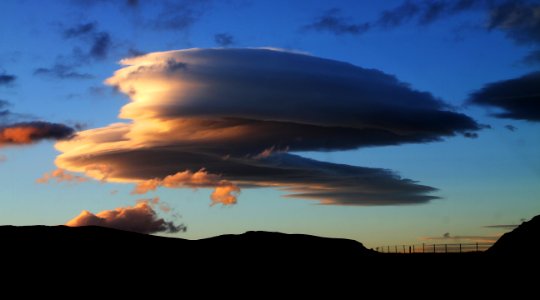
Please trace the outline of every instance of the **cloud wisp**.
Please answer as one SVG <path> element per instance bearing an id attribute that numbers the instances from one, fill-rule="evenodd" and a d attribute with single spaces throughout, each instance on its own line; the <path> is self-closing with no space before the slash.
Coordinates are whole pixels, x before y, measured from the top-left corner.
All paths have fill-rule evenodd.
<path id="1" fill-rule="evenodd" d="M 390 170 L 321 162 L 289 153 L 299 151 L 332 151 L 377 146 L 439 141 L 455 135 L 471 136 L 482 127 L 468 116 L 448 109 L 448 105 L 429 93 L 415 90 L 395 77 L 373 69 L 366 69 L 345 63 L 286 51 L 263 49 L 190 49 L 149 54 L 121 61 L 125 66 L 106 82 L 129 96 L 131 101 L 121 109 L 120 117 L 129 121 L 79 132 L 74 139 L 57 143 L 56 147 L 61 152 L 56 161 L 57 167 L 76 172 L 86 172 L 89 165 L 104 165 L 109 167 L 108 181 L 133 182 L 150 189 L 161 186 L 194 188 L 193 175 L 202 172 L 213 179 L 201 185 L 216 188 L 211 197 L 214 202 L 233 203 L 240 187 L 274 187 L 284 190 L 291 197 L 317 200 L 322 204 L 349 205 L 391 205 L 424 203 L 437 198 L 432 194 L 436 189 L 399 176 Z M 167 177 L 185 176 L 178 187 L 168 183 Z M 267 150 L 287 148 L 289 152 Z"/>
<path id="2" fill-rule="evenodd" d="M 83 23 L 67 28 L 63 30 L 63 37 L 66 39 L 75 39 L 85 42 L 88 49 L 85 54 L 85 57 L 98 60 L 102 60 L 108 57 L 108 55 L 112 48 L 112 40 L 110 34 L 107 32 L 98 30 L 97 22 L 90 22 L 88 23 Z"/>
<path id="3" fill-rule="evenodd" d="M 135 206 L 121 207 L 111 210 L 107 210 L 94 214 L 88 211 L 84 210 L 76 217 L 68 221 L 65 225 L 73 227 L 86 226 L 99 226 L 146 234 L 161 233 L 174 233 L 182 231 L 186 231 L 186 226 L 182 224 L 176 224 L 172 221 L 166 221 L 157 214 L 153 207 L 159 203 L 158 198 L 148 200 L 138 201 Z"/>
<path id="4" fill-rule="evenodd" d="M 89 180 L 89 178 L 82 176 L 77 175 L 64 171 L 66 170 L 60 169 L 56 169 L 54 170 L 46 173 L 41 177 L 36 180 L 37 183 L 48 183 L 51 181 L 55 181 L 56 183 L 65 182 L 72 182 L 76 183 L 85 182 Z"/>
<path id="5" fill-rule="evenodd" d="M 355 35 L 359 35 L 369 30 L 371 25 L 367 22 L 363 23 L 352 23 L 341 15 L 341 11 L 337 8 L 333 8 L 325 12 L 320 16 L 315 19 L 311 24 L 304 26 L 304 29 L 308 30 L 312 30 L 321 32 L 325 31 L 330 32 L 336 35 L 342 35 L 346 34 Z"/>
<path id="6" fill-rule="evenodd" d="M 9 74 L 4 71 L 1 71 L 0 69 L 0 86 L 11 86 L 16 80 L 17 78 L 18 77 L 12 74 Z"/>

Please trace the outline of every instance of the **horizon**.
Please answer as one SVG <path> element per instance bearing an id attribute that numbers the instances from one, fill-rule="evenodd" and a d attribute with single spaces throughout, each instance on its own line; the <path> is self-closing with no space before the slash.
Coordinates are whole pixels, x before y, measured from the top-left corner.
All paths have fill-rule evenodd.
<path id="1" fill-rule="evenodd" d="M 540 140 L 540 2 L 535 0 L 497 1 L 472 0 L 450 1 L 391 0 L 382 2 L 318 1 L 125 1 L 98 0 L 24 1 L 6 0 L 0 6 L 0 130 L 0 225 L 96 225 L 191 240 L 250 231 L 268 231 L 353 239 L 370 248 L 392 245 L 493 242 L 507 231 L 539 214 Z"/>

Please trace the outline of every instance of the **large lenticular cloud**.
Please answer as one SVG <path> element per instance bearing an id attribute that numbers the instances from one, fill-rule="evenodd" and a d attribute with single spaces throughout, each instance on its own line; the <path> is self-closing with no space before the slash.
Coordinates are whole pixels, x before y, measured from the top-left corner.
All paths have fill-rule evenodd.
<path id="1" fill-rule="evenodd" d="M 131 101 L 121 109 L 120 117 L 131 121 L 81 132 L 73 139 L 57 143 L 57 149 L 63 153 L 55 161 L 60 168 L 83 173 L 93 166 L 107 166 L 107 179 L 114 181 L 143 183 L 153 179 L 159 182 L 168 176 L 187 171 L 193 173 L 203 169 L 210 176 L 220 176 L 215 182 L 232 182 L 228 187 L 217 185 L 212 198 L 232 199 L 226 191 L 239 191 L 233 183 L 242 187 L 275 187 L 285 190 L 289 196 L 317 200 L 323 204 L 354 205 L 377 205 L 422 203 L 437 198 L 431 194 L 435 189 L 398 176 L 389 170 L 320 162 L 284 152 L 305 151 L 330 151 L 364 147 L 438 141 L 445 137 L 477 131 L 480 125 L 466 115 L 449 110 L 447 105 L 426 92 L 416 91 L 392 76 L 377 70 L 361 68 L 350 64 L 300 54 L 268 49 L 192 49 L 154 53 L 121 61 L 125 66 L 106 81 L 129 96 Z"/>

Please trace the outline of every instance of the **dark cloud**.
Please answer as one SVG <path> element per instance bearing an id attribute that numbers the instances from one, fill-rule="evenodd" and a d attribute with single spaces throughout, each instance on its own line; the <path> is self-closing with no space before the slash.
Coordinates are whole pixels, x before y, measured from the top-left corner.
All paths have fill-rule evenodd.
<path id="1" fill-rule="evenodd" d="M 517 78 L 490 83 L 479 90 L 471 94 L 468 101 L 471 104 L 500 109 L 503 111 L 494 113 L 493 115 L 500 118 L 516 119 L 539 122 L 540 120 L 540 72 L 533 72 Z"/>
<path id="2" fill-rule="evenodd" d="M 188 29 L 203 16 L 211 1 L 209 0 L 178 0 L 176 1 L 167 1 L 162 3 L 163 7 L 161 13 L 154 19 L 147 23 L 148 26 L 155 29 L 166 30 L 184 30 Z"/>
<path id="3" fill-rule="evenodd" d="M 92 34 L 96 31 L 97 25 L 97 23 L 93 22 L 89 22 L 91 23 L 87 23 L 76 25 L 70 28 L 65 29 L 63 32 L 64 37 L 67 38 L 74 38 L 78 37 L 85 36 Z"/>
<path id="4" fill-rule="evenodd" d="M 539 64 L 540 64 L 540 50 L 533 50 L 523 58 L 522 62 L 528 65 Z"/>
<path id="5" fill-rule="evenodd" d="M 29 144 L 46 139 L 59 140 L 71 138 L 74 134 L 74 129 L 68 126 L 63 124 L 40 121 L 35 121 L 33 122 L 23 122 L 0 126 L 0 147 L 6 145 L 18 145 Z"/>
<path id="6" fill-rule="evenodd" d="M 10 110 L 6 108 L 10 106 L 10 103 L 6 100 L 4 100 L 0 99 L 0 120 L 4 117 L 9 116 L 7 115 L 11 114 Z"/>
<path id="7" fill-rule="evenodd" d="M 511 224 L 504 224 L 500 225 L 492 225 L 484 226 L 485 228 L 500 229 L 505 229 L 509 230 L 514 229 L 518 227 L 519 227 L 519 225 Z"/>
<path id="8" fill-rule="evenodd" d="M 10 110 L 11 104 L 10 102 L 6 100 L 0 99 L 0 127 L 5 126 L 6 126 L 13 123 L 20 122 L 23 120 L 28 120 L 33 118 L 29 115 L 21 114 Z"/>
<path id="9" fill-rule="evenodd" d="M 517 130 L 518 129 L 514 126 L 509 124 L 504 126 L 507 130 L 508 130 L 513 132 Z"/>
<path id="10" fill-rule="evenodd" d="M 91 79 L 95 77 L 91 74 L 85 73 L 80 73 L 76 71 L 74 66 L 58 63 L 56 63 L 50 68 L 41 67 L 34 70 L 34 75 L 46 76 L 55 78 L 64 79 Z"/>
<path id="11" fill-rule="evenodd" d="M 135 8 L 139 7 L 141 1 L 137 0 L 71 0 L 72 3 L 85 7 L 89 7 L 102 4 L 118 4 L 126 6 L 130 8 Z"/>
<path id="12" fill-rule="evenodd" d="M 128 50 L 127 57 L 135 57 L 145 55 L 147 52 L 140 50 L 136 48 L 130 47 Z"/>
<path id="13" fill-rule="evenodd" d="M 488 1 L 482 0 L 454 0 L 450 1 L 446 0 L 422 1 L 418 1 L 406 0 L 396 7 L 388 10 L 383 11 L 378 19 L 375 23 L 384 28 L 392 28 L 397 27 L 409 22 L 416 20 L 417 24 L 422 26 L 430 24 L 441 19 L 449 17 L 472 9 L 483 8 L 487 7 Z"/>
<path id="14" fill-rule="evenodd" d="M 424 237 L 420 239 L 425 240 L 441 240 L 439 241 L 451 240 L 454 242 L 467 241 L 471 242 L 486 243 L 493 243 L 497 241 L 500 236 L 501 235 L 459 235 L 457 236 L 451 235 L 448 231 L 441 236 L 429 237 Z"/>
<path id="15" fill-rule="evenodd" d="M 5 71 L 1 71 L 0 69 L 0 86 L 8 86 L 14 83 L 17 77 L 17 76 L 11 74 L 7 74 Z"/>
<path id="16" fill-rule="evenodd" d="M 232 45 L 235 44 L 235 40 L 233 36 L 231 34 L 227 33 L 219 33 L 214 35 L 214 40 L 216 44 L 222 47 L 227 47 Z"/>
<path id="17" fill-rule="evenodd" d="M 491 7 L 488 23 L 488 29 L 492 30 L 497 29 L 503 31 L 507 37 L 519 44 L 540 44 L 540 4 L 536 1 L 523 1 L 515 0 L 513 1 L 505 1 L 497 5 Z"/>
<path id="18" fill-rule="evenodd" d="M 158 216 L 157 212 L 152 208 L 153 200 L 139 201 L 134 207 L 122 207 L 111 210 L 104 211 L 94 214 L 86 210 L 81 212 L 81 214 L 66 223 L 67 226 L 77 227 L 80 226 L 96 226 L 107 227 L 122 230 L 147 234 L 163 232 L 168 233 L 173 233 L 181 231 L 186 231 L 186 226 L 182 224 L 178 225 L 171 221 L 166 221 Z"/>
<path id="19" fill-rule="evenodd" d="M 354 35 L 358 35 L 363 33 L 370 29 L 369 23 L 362 23 L 358 24 L 350 23 L 348 20 L 341 16 L 341 11 L 335 8 L 325 12 L 324 14 L 315 19 L 313 23 L 304 26 L 304 29 L 318 31 L 327 31 L 337 35 L 349 34 Z"/>
<path id="20" fill-rule="evenodd" d="M 64 38 L 69 39 L 75 39 L 80 40 L 86 43 L 88 49 L 84 53 L 87 57 L 100 60 L 107 58 L 108 54 L 112 48 L 112 41 L 109 33 L 105 31 L 98 31 L 96 22 L 89 22 L 80 24 L 67 28 L 63 30 L 63 34 Z"/>
<path id="21" fill-rule="evenodd" d="M 72 140 L 58 143 L 57 147 L 62 153 L 56 161 L 60 168 L 81 173 L 93 165 L 108 165 L 110 180 L 138 182 L 157 178 L 156 182 L 182 171 L 194 172 L 203 169 L 241 187 L 276 187 L 286 191 L 289 197 L 316 199 L 322 204 L 356 205 L 422 204 L 438 197 L 432 195 L 435 189 L 401 177 L 389 170 L 327 163 L 301 157 L 282 151 L 327 151 L 409 143 L 425 143 L 456 135 L 470 135 L 482 127 L 468 116 L 448 109 L 448 105 L 427 92 L 417 91 L 393 76 L 374 69 L 367 69 L 341 62 L 279 50 L 257 49 L 194 49 L 154 53 L 122 61 L 127 65 L 106 82 L 131 97 L 131 102 L 122 108 L 120 117 L 133 121 L 81 132 Z M 159 87 L 159 91 L 145 88 L 150 83 Z"/>

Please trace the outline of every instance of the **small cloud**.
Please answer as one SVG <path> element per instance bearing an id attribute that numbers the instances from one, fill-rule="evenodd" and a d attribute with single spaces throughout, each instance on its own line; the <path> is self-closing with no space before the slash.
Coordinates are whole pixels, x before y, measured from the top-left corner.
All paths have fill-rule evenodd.
<path id="1" fill-rule="evenodd" d="M 85 23 L 76 25 L 72 27 L 68 28 L 63 31 L 63 37 L 67 39 L 72 38 L 76 38 L 93 34 L 97 27 L 97 23 L 95 22 L 91 22 L 89 23 Z"/>
<path id="2" fill-rule="evenodd" d="M 465 135 L 463 136 L 467 138 L 471 138 L 473 139 L 478 138 L 478 134 L 474 132 L 466 132 L 462 135 Z"/>
<path id="3" fill-rule="evenodd" d="M 75 132 L 74 129 L 66 125 L 57 123 L 52 123 L 41 121 L 37 121 L 33 122 L 25 122 L 12 124 L 4 126 L 0 126 L 0 147 L 6 145 L 17 145 L 30 144 L 45 139 L 61 140 L 71 138 Z"/>
<path id="4" fill-rule="evenodd" d="M 348 20 L 341 16 L 341 11 L 336 8 L 327 11 L 322 15 L 316 18 L 314 22 L 303 27 L 304 29 L 318 31 L 325 31 L 330 32 L 336 35 L 350 34 L 353 35 L 359 35 L 364 33 L 370 29 L 370 23 L 358 23 L 360 24 L 350 23 Z"/>
<path id="5" fill-rule="evenodd" d="M 187 1 L 163 2 L 163 8 L 160 14 L 154 19 L 148 22 L 147 25 L 152 28 L 160 30 L 188 30 L 196 22 L 201 18 L 208 9 L 208 4 L 211 2 L 207 0 L 200 0 L 198 1 Z"/>
<path id="6" fill-rule="evenodd" d="M 484 226 L 484 228 L 501 229 L 507 229 L 509 230 L 517 228 L 520 225 L 510 224 L 504 224 L 500 225 L 492 225 Z"/>
<path id="7" fill-rule="evenodd" d="M 501 234 L 495 235 L 462 235 L 454 236 L 447 232 L 441 236 L 431 237 L 423 237 L 419 239 L 424 240 L 433 240 L 442 242 L 447 243 L 449 239 L 453 242 L 465 242 L 492 243 L 496 242 L 500 238 Z"/>
<path id="8" fill-rule="evenodd" d="M 536 49 L 528 53 L 522 60 L 522 62 L 526 65 L 540 64 L 540 49 Z"/>
<path id="9" fill-rule="evenodd" d="M 9 74 L 4 71 L 0 71 L 0 86 L 9 86 L 13 84 L 17 78 L 17 76 L 10 74 Z"/>
<path id="10" fill-rule="evenodd" d="M 84 55 L 89 58 L 100 60 L 107 58 L 108 54 L 112 48 L 112 41 L 111 37 L 109 33 L 105 31 L 98 31 L 98 26 L 96 22 L 89 22 L 80 24 L 67 28 L 63 30 L 63 35 L 65 39 L 76 39 L 82 41 L 87 44 L 88 49 Z"/>
<path id="11" fill-rule="evenodd" d="M 240 192 L 240 188 L 237 186 L 229 182 L 225 182 L 216 187 L 210 196 L 212 201 L 212 205 L 218 204 L 222 204 L 223 206 L 232 205 L 236 204 L 238 195 Z"/>
<path id="12" fill-rule="evenodd" d="M 94 214 L 85 210 L 64 225 L 73 227 L 86 226 L 96 226 L 107 227 L 122 230 L 136 232 L 145 234 L 160 233 L 174 233 L 182 231 L 186 231 L 187 227 L 183 224 L 176 224 L 172 221 L 166 221 L 158 216 L 156 212 L 152 207 L 154 203 L 150 201 L 139 201 L 135 206 L 121 207 L 111 210 L 107 210 Z"/>
<path id="13" fill-rule="evenodd" d="M 85 73 L 80 73 L 75 70 L 74 66 L 56 63 L 50 68 L 46 68 L 42 67 L 34 70 L 34 75 L 45 76 L 62 79 L 91 79 L 95 77 L 91 74 Z"/>
<path id="14" fill-rule="evenodd" d="M 39 183 L 48 183 L 52 180 L 53 180 L 57 183 L 64 182 L 72 182 L 76 183 L 85 182 L 89 180 L 89 178 L 73 174 L 62 169 L 57 169 L 50 172 L 45 173 L 42 177 L 37 179 L 36 182 Z"/>
<path id="15" fill-rule="evenodd" d="M 504 126 L 506 129 L 513 132 L 517 130 L 517 128 L 515 126 L 508 124 Z"/>
<path id="16" fill-rule="evenodd" d="M 214 35 L 214 40 L 216 44 L 222 47 L 227 47 L 232 45 L 235 44 L 235 40 L 233 36 L 231 34 L 227 33 L 219 33 Z"/>

